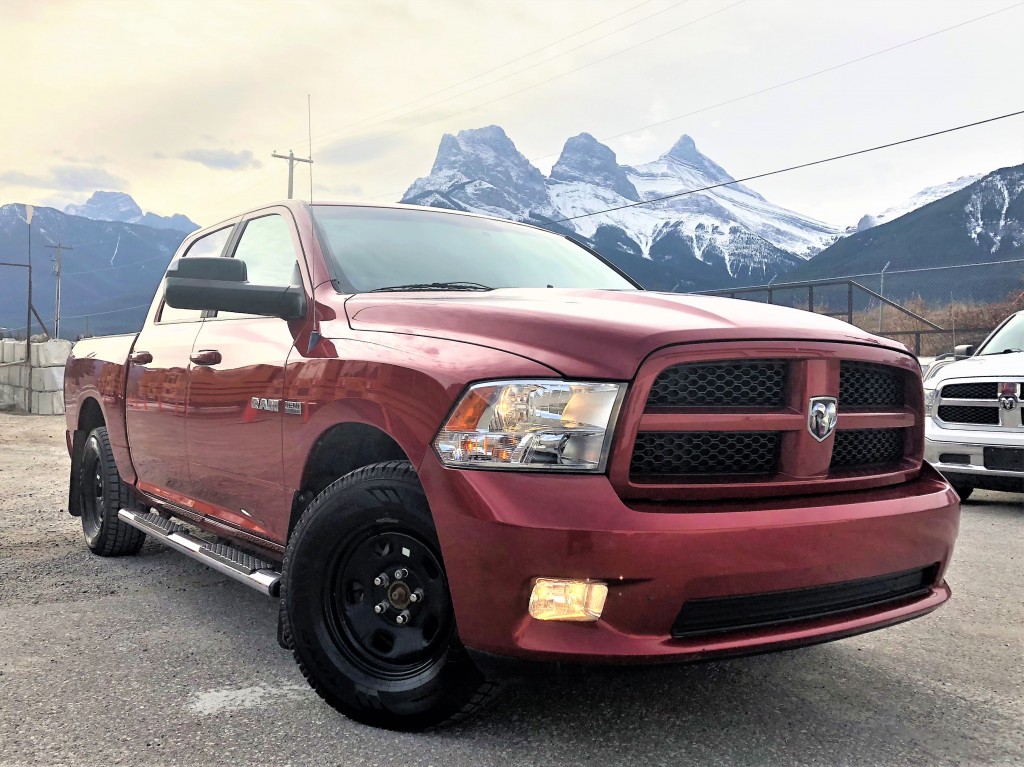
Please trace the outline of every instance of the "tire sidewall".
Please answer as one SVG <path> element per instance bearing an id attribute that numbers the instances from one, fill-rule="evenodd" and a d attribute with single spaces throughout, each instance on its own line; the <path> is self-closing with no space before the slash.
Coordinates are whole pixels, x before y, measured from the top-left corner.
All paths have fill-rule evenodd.
<path id="1" fill-rule="evenodd" d="M 373 674 L 352 661 L 337 644 L 325 613 L 325 592 L 331 588 L 330 567 L 341 549 L 349 546 L 369 529 L 409 532 L 431 546 L 440 562 L 440 549 L 424 495 L 418 483 L 405 480 L 368 478 L 348 483 L 343 479 L 327 490 L 306 512 L 288 546 L 285 565 L 283 597 L 293 648 L 299 663 L 314 677 L 314 683 L 321 695 L 352 718 L 379 724 L 373 710 L 403 719 L 386 725 L 400 729 L 418 729 L 451 717 L 479 686 L 482 678 L 458 642 L 453 617 L 451 636 L 436 658 L 422 670 L 404 679 L 387 679 Z"/>
<path id="2" fill-rule="evenodd" d="M 114 486 L 104 463 L 105 433 L 98 428 L 91 432 L 83 448 L 80 472 L 80 490 L 84 496 L 86 486 L 91 487 L 92 483 L 89 474 L 98 472 L 103 490 L 103 520 L 91 536 L 85 522 L 87 510 L 83 507 L 83 536 L 90 549 L 97 549 L 111 523 L 111 501 L 117 496 L 118 488 Z M 116 516 L 118 509 L 112 512 Z M 81 502 L 85 502 L 84 497 Z"/>

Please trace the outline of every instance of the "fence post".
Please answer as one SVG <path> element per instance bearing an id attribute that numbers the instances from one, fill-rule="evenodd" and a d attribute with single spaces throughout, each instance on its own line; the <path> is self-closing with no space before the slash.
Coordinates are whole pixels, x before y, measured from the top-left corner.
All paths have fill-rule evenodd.
<path id="1" fill-rule="evenodd" d="M 847 281 L 848 293 L 848 303 L 847 320 L 849 324 L 853 325 L 853 296 L 854 290 L 852 281 Z"/>
<path id="2" fill-rule="evenodd" d="M 808 285 L 808 311 L 814 313 L 814 285 Z"/>

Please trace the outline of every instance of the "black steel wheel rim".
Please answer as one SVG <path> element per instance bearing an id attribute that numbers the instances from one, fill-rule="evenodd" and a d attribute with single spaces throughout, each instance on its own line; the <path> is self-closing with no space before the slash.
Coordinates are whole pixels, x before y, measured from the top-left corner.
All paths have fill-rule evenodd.
<path id="1" fill-rule="evenodd" d="M 83 521 L 87 534 L 93 538 L 100 530 L 104 521 L 105 503 L 104 486 L 99 457 L 93 454 L 87 454 L 82 470 L 80 486 L 80 497 Z"/>
<path id="2" fill-rule="evenodd" d="M 419 536 L 403 530 L 372 527 L 353 534 L 331 563 L 324 605 L 328 628 L 336 644 L 355 665 L 374 676 L 396 680 L 415 676 L 440 660 L 448 646 L 453 626 L 452 609 L 446 578 L 435 548 Z"/>

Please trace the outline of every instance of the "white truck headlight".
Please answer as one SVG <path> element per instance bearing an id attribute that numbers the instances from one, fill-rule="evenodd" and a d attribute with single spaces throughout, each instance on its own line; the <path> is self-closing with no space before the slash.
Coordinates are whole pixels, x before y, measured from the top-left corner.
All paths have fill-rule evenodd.
<path id="1" fill-rule="evenodd" d="M 936 391 L 934 388 L 924 388 L 924 412 L 926 417 L 932 416 L 934 407 Z"/>
<path id="2" fill-rule="evenodd" d="M 614 426 L 626 388 L 625 383 L 575 382 L 552 380 L 511 380 L 478 383 L 467 390 L 434 440 L 434 447 L 442 461 L 450 467 L 519 470 L 603 473 L 606 465 Z"/>

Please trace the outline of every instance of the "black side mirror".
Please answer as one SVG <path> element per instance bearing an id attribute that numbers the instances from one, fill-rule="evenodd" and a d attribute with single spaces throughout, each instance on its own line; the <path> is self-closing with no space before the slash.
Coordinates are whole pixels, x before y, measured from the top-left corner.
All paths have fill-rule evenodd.
<path id="1" fill-rule="evenodd" d="M 976 350 L 974 345 L 963 344 L 954 346 L 954 355 L 956 359 L 964 359 L 973 356 Z"/>
<path id="2" fill-rule="evenodd" d="M 233 258 L 213 257 L 192 257 L 181 259 L 167 270 L 164 301 L 171 307 L 181 309 L 224 311 L 278 317 L 286 320 L 303 318 L 306 313 L 306 300 L 303 288 L 296 286 L 285 287 L 253 285 L 247 282 L 246 263 Z"/>

